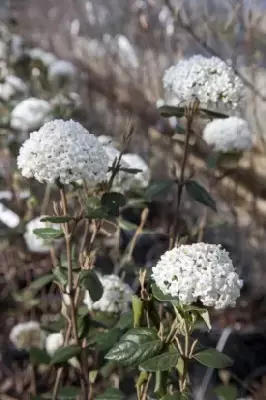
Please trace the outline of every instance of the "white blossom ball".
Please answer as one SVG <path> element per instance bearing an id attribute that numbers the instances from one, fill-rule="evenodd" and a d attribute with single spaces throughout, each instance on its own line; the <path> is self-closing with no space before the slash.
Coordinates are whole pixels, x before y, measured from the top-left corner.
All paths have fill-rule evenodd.
<path id="1" fill-rule="evenodd" d="M 59 332 L 60 333 L 53 333 L 48 335 L 45 342 L 45 347 L 46 351 L 50 357 L 53 357 L 54 353 L 61 347 L 62 347 L 64 343 L 64 339 L 63 334 Z"/>
<path id="2" fill-rule="evenodd" d="M 15 76 L 11 75 L 7 75 L 5 78 L 3 83 L 0 83 L 0 99 L 5 100 L 3 101 L 8 101 L 17 94 L 22 94 L 26 92 L 27 88 L 27 87 L 23 81 L 19 78 Z"/>
<path id="3" fill-rule="evenodd" d="M 203 132 L 203 137 L 207 144 L 213 147 L 217 151 L 225 152 L 237 150 L 248 150 L 252 148 L 252 135 L 248 123 L 244 119 L 237 117 L 233 116 L 225 119 L 216 119 L 207 124 Z"/>
<path id="4" fill-rule="evenodd" d="M 52 118 L 52 107 L 50 103 L 45 100 L 40 99 L 32 97 L 22 101 L 12 110 L 10 123 L 12 128 L 16 130 L 25 131 L 29 132 L 40 127 L 44 123 Z"/>
<path id="5" fill-rule="evenodd" d="M 222 309 L 231 306 L 235 306 L 236 300 L 239 296 L 242 283 L 234 267 L 227 251 L 222 249 L 220 245 L 207 244 L 203 243 L 197 243 L 190 245 L 182 245 L 166 252 L 161 258 L 155 267 L 152 268 L 152 276 L 157 286 L 161 289 L 164 294 L 169 294 L 174 297 L 178 297 L 179 301 L 183 304 L 189 305 L 200 300 L 203 305 L 217 309 Z"/>
<path id="6" fill-rule="evenodd" d="M 133 292 L 129 285 L 123 282 L 118 276 L 114 275 L 103 275 L 105 276 L 98 275 L 103 287 L 103 295 L 101 299 L 95 302 L 92 301 L 88 291 L 85 294 L 84 302 L 87 306 L 89 310 L 102 311 L 100 312 L 115 313 L 124 312 L 128 311 Z"/>
<path id="7" fill-rule="evenodd" d="M 55 55 L 40 48 L 32 48 L 34 49 L 30 49 L 28 53 L 30 57 L 33 61 L 38 61 L 42 63 L 45 67 L 48 67 L 53 63 L 57 61 L 57 57 Z"/>
<path id="8" fill-rule="evenodd" d="M 74 65 L 69 61 L 63 60 L 58 60 L 48 66 L 48 79 L 50 83 L 56 86 L 60 86 L 60 87 L 67 83 L 71 82 L 75 77 L 76 75 L 76 69 Z"/>
<path id="9" fill-rule="evenodd" d="M 45 335 L 41 328 L 39 323 L 35 321 L 30 321 L 28 322 L 20 323 L 14 326 L 11 331 L 9 336 L 10 340 L 15 346 L 15 348 L 28 350 L 33 347 L 42 348 L 44 347 L 45 339 Z"/>
<path id="10" fill-rule="evenodd" d="M 29 139 L 25 141 L 20 150 L 17 161 L 18 167 L 22 171 L 22 175 L 28 178 L 34 178 L 40 182 L 54 182 L 59 181 L 63 184 L 68 184 L 83 179 L 92 185 L 105 181 L 108 170 L 108 157 L 104 149 L 94 135 L 89 133 L 81 124 L 72 120 L 67 121 L 59 120 L 54 120 L 44 124 L 40 130 L 32 133 Z"/>
<path id="11" fill-rule="evenodd" d="M 201 55 L 195 55 L 190 58 L 181 60 L 175 65 L 166 70 L 163 79 L 164 87 L 170 96 L 176 99 L 176 103 L 191 101 L 196 98 L 200 101 L 202 107 L 210 107 L 217 106 L 221 104 L 233 110 L 240 108 L 244 100 L 244 86 L 239 78 L 235 73 L 232 67 L 227 64 L 222 60 L 216 57 L 207 58 Z"/>
<path id="12" fill-rule="evenodd" d="M 49 253 L 50 248 L 55 244 L 55 241 L 51 241 L 46 239 L 41 238 L 34 233 L 35 228 L 36 229 L 40 229 L 47 228 L 59 229 L 59 225 L 57 224 L 52 224 L 48 222 L 43 222 L 40 220 L 46 216 L 43 216 L 35 218 L 34 219 L 27 223 L 25 230 L 24 237 L 28 250 L 33 253 Z"/>
<path id="13" fill-rule="evenodd" d="M 137 154 L 127 153 L 122 156 L 122 162 L 128 165 L 128 168 L 133 169 L 138 169 L 142 171 L 135 174 L 127 173 L 124 174 L 122 182 L 122 185 L 126 191 L 140 189 L 144 189 L 148 186 L 150 179 L 150 170 L 148 166 L 144 160 Z"/>

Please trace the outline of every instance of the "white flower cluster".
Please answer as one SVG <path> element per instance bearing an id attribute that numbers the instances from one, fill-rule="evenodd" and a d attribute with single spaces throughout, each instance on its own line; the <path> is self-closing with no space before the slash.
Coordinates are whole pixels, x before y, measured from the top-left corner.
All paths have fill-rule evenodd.
<path id="1" fill-rule="evenodd" d="M 30 252 L 37 253 L 48 253 L 54 242 L 55 241 L 50 241 L 39 237 L 33 232 L 35 229 L 50 228 L 58 229 L 60 225 L 56 224 L 52 224 L 47 222 L 42 222 L 41 219 L 45 217 L 43 216 L 39 217 L 37 217 L 27 223 L 24 235 L 24 239 L 26 243 L 27 247 Z"/>
<path id="2" fill-rule="evenodd" d="M 186 102 L 196 98 L 201 102 L 201 106 L 210 106 L 222 104 L 234 110 L 240 107 L 244 99 L 244 87 L 239 77 L 235 73 L 233 69 L 223 61 L 216 57 L 207 58 L 201 55 L 195 55 L 188 59 L 181 60 L 175 65 L 166 70 L 163 79 L 164 88 L 174 97 L 179 100 L 176 102 Z"/>
<path id="3" fill-rule="evenodd" d="M 25 93 L 27 89 L 27 87 L 23 81 L 19 78 L 13 75 L 7 75 L 2 83 L 0 83 L 0 99 L 5 100 L 3 101 L 8 101 L 16 95 Z"/>
<path id="4" fill-rule="evenodd" d="M 76 69 L 72 63 L 68 61 L 64 60 L 58 60 L 49 65 L 48 70 L 48 79 L 50 83 L 56 86 L 62 86 L 66 83 L 70 82 L 75 78 L 76 74 Z"/>
<path id="5" fill-rule="evenodd" d="M 101 311 L 102 312 L 113 313 L 126 312 L 128 309 L 133 293 L 133 292 L 129 285 L 122 282 L 118 276 L 114 275 L 105 275 L 103 276 L 99 275 L 99 278 L 102 284 L 103 288 L 103 295 L 99 301 L 94 302 L 92 301 L 88 291 L 87 291 L 85 295 L 84 302 L 87 306 L 89 310 Z"/>
<path id="6" fill-rule="evenodd" d="M 31 131 L 40 127 L 44 123 L 52 118 L 52 107 L 48 101 L 32 97 L 22 101 L 18 104 L 14 108 L 11 113 L 11 119 L 10 123 L 12 128 L 16 130 L 25 131 Z"/>
<path id="7" fill-rule="evenodd" d="M 39 131 L 31 133 L 30 138 L 26 140 L 20 149 L 19 155 L 17 160 L 18 168 L 22 170 L 22 175 L 28 178 L 34 178 L 40 182 L 55 182 L 58 180 L 63 184 L 67 184 L 83 179 L 94 185 L 105 180 L 108 169 L 108 158 L 104 149 L 94 135 L 89 133 L 81 124 L 72 120 L 67 121 L 59 120 L 53 120 L 53 121 L 45 123 Z"/>
<path id="8" fill-rule="evenodd" d="M 51 358 L 57 350 L 61 347 L 62 347 L 64 343 L 64 339 L 63 334 L 59 332 L 60 333 L 53 333 L 48 335 L 45 342 L 45 347 L 46 351 Z"/>
<path id="9" fill-rule="evenodd" d="M 224 119 L 216 119 L 207 124 L 203 132 L 203 137 L 207 144 L 213 147 L 217 151 L 225 152 L 232 151 L 243 150 L 247 150 L 251 149 L 252 145 L 252 135 L 247 122 L 241 118 L 235 116 Z"/>
<path id="10" fill-rule="evenodd" d="M 183 245 L 166 252 L 161 258 L 155 267 L 152 268 L 152 276 L 157 286 L 161 289 L 164 294 L 169 294 L 174 297 L 178 297 L 181 303 L 189 305 L 199 300 L 207 307 L 213 307 L 217 309 L 222 309 L 228 306 L 235 306 L 236 300 L 239 296 L 242 282 L 235 270 L 227 251 L 223 250 L 220 245 L 216 245 L 200 243 L 189 245 Z"/>
<path id="11" fill-rule="evenodd" d="M 33 347 L 42 348 L 44 347 L 45 339 L 45 335 L 41 328 L 39 323 L 35 321 L 28 321 L 30 322 L 20 323 L 14 326 L 11 331 L 9 336 L 10 340 L 15 346 L 16 348 L 20 349 L 24 349 L 28 350 Z"/>

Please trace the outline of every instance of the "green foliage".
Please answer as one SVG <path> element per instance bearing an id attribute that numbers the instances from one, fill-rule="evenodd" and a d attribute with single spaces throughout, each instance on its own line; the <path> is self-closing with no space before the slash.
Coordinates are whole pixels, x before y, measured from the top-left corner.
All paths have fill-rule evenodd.
<path id="1" fill-rule="evenodd" d="M 172 187 L 175 182 L 174 180 L 158 180 L 151 182 L 151 183 L 146 190 L 144 194 L 144 199 L 149 202 L 153 200 L 153 198 L 154 198 L 159 195 L 164 195 L 168 193 Z"/>
<path id="2" fill-rule="evenodd" d="M 167 394 L 160 399 L 161 400 L 180 400 L 181 398 L 181 393 L 177 392 L 172 393 L 174 394 Z"/>
<path id="3" fill-rule="evenodd" d="M 96 396 L 95 400 L 122 400 L 126 397 L 124 395 L 119 389 L 115 388 L 108 388 L 104 393 L 97 396 Z"/>
<path id="4" fill-rule="evenodd" d="M 178 299 L 173 297 L 169 294 L 164 294 L 161 290 L 156 284 L 152 284 L 152 293 L 155 298 L 159 301 L 164 302 L 171 302 L 175 305 L 178 305 L 179 303 Z"/>
<path id="5" fill-rule="evenodd" d="M 209 313 L 207 309 L 194 306 L 187 306 L 185 309 L 190 312 L 195 314 L 203 320 L 207 326 L 210 331 L 211 329 L 211 325 Z"/>
<path id="6" fill-rule="evenodd" d="M 133 295 L 132 298 L 132 304 L 134 320 L 134 327 L 139 327 L 141 322 L 142 314 L 143 316 L 144 305 L 143 301 L 136 295 Z"/>
<path id="7" fill-rule="evenodd" d="M 80 315 L 77 320 L 77 326 L 79 339 L 86 337 L 89 331 L 90 325 L 90 316 L 88 313 L 84 315 Z"/>
<path id="8" fill-rule="evenodd" d="M 213 368 L 225 368 L 230 367 L 233 363 L 232 359 L 230 358 L 226 355 L 213 348 L 210 348 L 203 350 L 194 354 L 193 353 L 193 358 L 196 360 L 200 363 L 208 367 Z"/>
<path id="9" fill-rule="evenodd" d="M 52 274 L 47 274 L 38 278 L 29 285 L 26 290 L 36 293 L 44 287 L 52 282 L 54 278 L 54 275 Z"/>
<path id="10" fill-rule="evenodd" d="M 79 280 L 80 284 L 84 289 L 89 291 L 90 296 L 93 302 L 97 301 L 102 297 L 103 293 L 103 288 L 98 276 L 94 270 L 82 270 L 79 276 Z"/>
<path id="11" fill-rule="evenodd" d="M 121 335 L 121 330 L 118 328 L 114 328 L 109 331 L 105 332 L 98 332 L 94 339 L 94 342 L 99 350 L 103 351 L 107 351 L 115 345 L 119 339 Z"/>
<path id="12" fill-rule="evenodd" d="M 141 363 L 140 367 L 145 370 L 150 372 L 163 371 L 167 371 L 175 367 L 176 367 L 180 354 L 180 353 L 176 351 L 174 352 L 166 352 L 149 359 Z"/>
<path id="13" fill-rule="evenodd" d="M 67 285 L 68 280 L 68 276 L 67 271 L 66 269 L 61 267 L 62 266 L 57 266 L 53 271 L 54 278 L 56 282 L 60 285 L 64 287 Z"/>
<path id="14" fill-rule="evenodd" d="M 215 392 L 219 399 L 220 400 L 236 400 L 237 398 L 237 390 L 235 386 L 231 385 L 219 385 L 219 386 L 215 388 Z"/>
<path id="15" fill-rule="evenodd" d="M 33 230 L 33 233 L 39 237 L 46 240 L 50 240 L 57 239 L 63 236 L 63 231 L 61 230 L 56 229 L 52 228 L 41 228 Z"/>
<path id="16" fill-rule="evenodd" d="M 200 108 L 199 110 L 200 112 L 200 116 L 203 118 L 213 119 L 217 118 L 220 119 L 224 119 L 228 118 L 228 115 L 226 114 L 221 113 L 216 111 L 210 110 L 204 108 Z"/>
<path id="17" fill-rule="evenodd" d="M 51 364 L 61 364 L 68 361 L 70 359 L 74 357 L 77 357 L 81 352 L 81 347 L 77 345 L 69 345 L 69 346 L 58 348 L 60 349 L 57 349 L 53 356 L 51 360 Z"/>
<path id="18" fill-rule="evenodd" d="M 111 360 L 123 365 L 134 365 L 139 364 L 145 360 L 159 353 L 163 347 L 163 343 L 159 339 L 157 335 L 156 331 L 150 328 L 133 328 L 128 331 L 113 348 L 109 351 L 105 357 L 106 359 Z"/>
<path id="19" fill-rule="evenodd" d="M 48 216 L 41 219 L 41 222 L 46 222 L 55 223 L 53 224 L 59 223 L 59 224 L 68 222 L 72 220 L 73 218 L 74 217 L 66 216 Z"/>
<path id="20" fill-rule="evenodd" d="M 44 364 L 45 365 L 49 365 L 51 360 L 50 356 L 49 356 L 45 350 L 37 348 L 33 347 L 35 348 L 31 348 L 29 352 L 29 356 L 31 364 L 36 365 Z"/>
<path id="21" fill-rule="evenodd" d="M 187 191 L 187 192 L 192 198 L 198 202 L 203 204 L 212 209 L 215 211 L 217 211 L 215 202 L 211 196 L 206 190 L 205 188 L 200 185 L 200 184 L 193 180 L 189 180 L 185 182 L 185 187 Z"/>
<path id="22" fill-rule="evenodd" d="M 113 217 L 118 217 L 120 208 L 126 205 L 126 200 L 125 196 L 120 193 L 116 192 L 110 192 L 108 193 L 104 193 L 101 199 L 101 203 L 102 207 L 106 209 L 108 216 Z"/>
<path id="23" fill-rule="evenodd" d="M 161 107 L 159 107 L 159 109 L 160 115 L 166 118 L 169 118 L 174 116 L 178 118 L 182 118 L 185 114 L 185 107 L 178 107 L 165 105 Z"/>

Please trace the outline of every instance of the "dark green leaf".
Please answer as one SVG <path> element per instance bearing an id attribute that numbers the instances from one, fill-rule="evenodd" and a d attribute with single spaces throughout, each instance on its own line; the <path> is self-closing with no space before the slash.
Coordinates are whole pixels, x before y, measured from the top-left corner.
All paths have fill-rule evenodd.
<path id="1" fill-rule="evenodd" d="M 128 221 L 123 219 L 119 219 L 119 227 L 125 230 L 129 230 L 130 231 L 135 230 L 139 227 L 137 225 L 132 223 Z"/>
<path id="2" fill-rule="evenodd" d="M 135 343 L 131 341 L 121 341 L 110 350 L 105 357 L 106 359 L 110 360 L 115 361 L 122 364 L 126 364 L 130 363 L 132 357 L 138 349 L 138 345 Z"/>
<path id="3" fill-rule="evenodd" d="M 87 207 L 86 212 L 86 218 L 93 219 L 102 219 L 107 218 L 109 214 L 108 213 L 108 209 L 104 208 L 106 207 L 101 207 L 95 208 L 97 209 Z"/>
<path id="4" fill-rule="evenodd" d="M 158 301 L 162 301 L 164 302 L 169 301 L 173 302 L 178 303 L 178 299 L 173 297 L 169 294 L 164 294 L 161 290 L 156 284 L 152 284 L 152 291 L 153 295 Z"/>
<path id="5" fill-rule="evenodd" d="M 101 204 L 108 207 L 112 207 L 114 205 L 121 207 L 125 206 L 126 202 L 126 199 L 124 195 L 118 192 L 110 192 L 108 193 L 104 193 L 101 199 Z"/>
<path id="6" fill-rule="evenodd" d="M 31 348 L 29 352 L 30 362 L 34 365 L 38 365 L 42 364 L 46 365 L 50 364 L 51 359 L 50 357 L 45 350 L 37 348 Z"/>
<path id="7" fill-rule="evenodd" d="M 78 335 L 80 339 L 86 337 L 89 331 L 90 325 L 90 315 L 87 313 L 86 315 L 82 315 L 78 317 L 77 325 L 78 331 Z"/>
<path id="8" fill-rule="evenodd" d="M 225 153 L 219 153 L 218 166 L 219 167 L 226 169 L 231 169 L 233 170 L 237 168 L 238 166 L 239 161 L 242 156 L 242 152 L 229 152 Z"/>
<path id="9" fill-rule="evenodd" d="M 42 222 L 61 223 L 65 223 L 68 222 L 73 219 L 73 217 L 67 216 L 49 216 L 42 218 L 41 221 Z"/>
<path id="10" fill-rule="evenodd" d="M 128 329 L 133 327 L 133 315 L 132 311 L 127 311 L 129 312 L 122 313 L 118 322 L 116 326 L 116 327 L 122 329 L 120 330 Z"/>
<path id="11" fill-rule="evenodd" d="M 62 236 L 63 236 L 63 232 L 64 231 L 51 228 L 41 228 L 33 230 L 33 233 L 37 235 L 37 236 L 46 240 L 50 240 L 58 238 Z"/>
<path id="12" fill-rule="evenodd" d="M 95 338 L 95 343 L 99 350 L 103 351 L 107 351 L 115 345 L 118 341 L 121 335 L 121 333 L 120 329 L 116 328 L 114 328 L 107 332 L 98 332 Z"/>
<path id="13" fill-rule="evenodd" d="M 84 289 L 88 290 L 91 298 L 93 302 L 97 301 L 102 297 L 103 293 L 103 288 L 98 276 L 95 272 L 94 270 L 82 270 L 79 277 L 79 281 L 81 285 Z"/>
<path id="14" fill-rule="evenodd" d="M 81 393 L 81 389 L 77 387 L 71 386 L 65 386 L 60 389 L 57 398 L 59 400 L 76 400 L 78 395 L 79 397 Z M 42 400 L 51 400 L 52 396 L 51 392 L 47 394 L 43 394 L 40 398 Z"/>
<path id="15" fill-rule="evenodd" d="M 165 105 L 161 107 L 159 107 L 159 109 L 160 115 L 167 118 L 174 116 L 178 118 L 182 118 L 185 114 L 185 107 L 178 107 Z"/>
<path id="16" fill-rule="evenodd" d="M 54 277 L 54 275 L 52 274 L 46 274 L 48 275 L 44 275 L 38 278 L 30 284 L 27 288 L 27 290 L 31 290 L 35 292 L 39 291 L 40 290 L 45 286 L 53 281 Z"/>
<path id="17" fill-rule="evenodd" d="M 132 298 L 132 305 L 134 320 L 134 327 L 139 327 L 140 325 L 141 320 L 143 312 L 144 307 L 144 303 L 143 302 L 137 295 L 133 295 Z"/>
<path id="18" fill-rule="evenodd" d="M 211 330 L 211 324 L 208 310 L 207 309 L 194 306 L 188 306 L 186 309 L 186 310 L 197 314 L 206 324 L 209 330 Z"/>
<path id="19" fill-rule="evenodd" d="M 207 167 L 210 169 L 214 169 L 218 166 L 217 165 L 220 155 L 219 153 L 214 153 L 210 155 L 207 159 Z"/>
<path id="20" fill-rule="evenodd" d="M 180 400 L 181 393 L 177 392 L 172 393 L 174 394 L 167 394 L 160 399 L 161 400 Z"/>
<path id="21" fill-rule="evenodd" d="M 220 400 L 236 400 L 237 398 L 237 390 L 235 386 L 231 385 L 219 385 L 219 386 L 215 388 L 215 392 L 219 399 Z"/>
<path id="22" fill-rule="evenodd" d="M 205 188 L 200 185 L 200 184 L 193 180 L 188 180 L 185 184 L 186 189 L 189 195 L 195 200 L 209 207 L 215 211 L 217 211 L 215 202 L 208 192 L 207 192 Z"/>
<path id="23" fill-rule="evenodd" d="M 108 388 L 104 393 L 97 396 L 96 396 L 95 400 L 121 400 L 125 398 L 124 394 L 118 389 L 114 388 Z"/>
<path id="24" fill-rule="evenodd" d="M 59 348 L 52 357 L 51 364 L 60 364 L 66 362 L 73 357 L 75 357 L 79 355 L 81 351 L 81 347 L 77 345 L 70 345 L 68 346 Z"/>
<path id="25" fill-rule="evenodd" d="M 224 119 L 228 118 L 228 115 L 215 111 L 206 109 L 204 108 L 200 108 L 200 114 L 202 117 L 213 118 Z"/>
<path id="26" fill-rule="evenodd" d="M 144 194 L 144 199 L 148 200 L 146 201 L 150 201 L 156 196 L 168 193 L 171 188 L 175 182 L 176 181 L 170 180 L 157 180 L 159 181 L 154 181 L 149 185 Z"/>
<path id="27" fill-rule="evenodd" d="M 148 360 L 147 360 L 140 365 L 142 369 L 143 369 L 150 372 L 163 371 L 167 371 L 175 367 L 176 367 L 180 354 L 176 351 L 177 352 L 169 352 L 163 353 L 152 358 Z"/>
<path id="28" fill-rule="evenodd" d="M 200 363 L 208 367 L 213 368 L 226 368 L 232 365 L 233 363 L 232 359 L 231 358 L 215 349 L 210 348 L 201 351 L 193 355 L 193 358 L 196 360 Z"/>
<path id="29" fill-rule="evenodd" d="M 127 168 L 121 167 L 120 166 L 119 171 L 125 172 L 131 174 L 136 174 L 142 172 L 142 170 L 141 169 L 133 168 Z"/>
<path id="30" fill-rule="evenodd" d="M 68 279 L 67 270 L 63 268 L 58 266 L 53 270 L 53 274 L 56 282 L 63 286 L 67 285 L 68 281 Z"/>

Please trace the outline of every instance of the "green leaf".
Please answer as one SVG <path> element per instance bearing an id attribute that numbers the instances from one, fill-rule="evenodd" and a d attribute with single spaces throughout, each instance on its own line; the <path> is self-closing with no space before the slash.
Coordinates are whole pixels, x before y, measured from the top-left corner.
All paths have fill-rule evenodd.
<path id="1" fill-rule="evenodd" d="M 144 193 L 144 199 L 148 200 L 146 201 L 150 201 L 156 196 L 168 193 L 171 188 L 175 182 L 174 180 L 156 180 L 158 181 L 153 181 L 148 187 Z"/>
<path id="2" fill-rule="evenodd" d="M 60 364 L 66 362 L 73 357 L 75 357 L 79 355 L 81 351 L 81 347 L 77 345 L 70 345 L 68 346 L 59 348 L 54 354 L 51 361 L 51 364 Z"/>
<path id="3" fill-rule="evenodd" d="M 214 169 L 218 166 L 217 165 L 220 155 L 219 153 L 212 153 L 207 159 L 206 163 L 208 168 L 210 169 Z"/>
<path id="4" fill-rule="evenodd" d="M 91 298 L 93 302 L 97 301 L 102 297 L 103 293 L 103 288 L 100 280 L 98 276 L 94 270 L 82 270 L 79 277 L 79 281 L 81 285 L 84 289 L 88 290 Z"/>
<path id="5" fill-rule="evenodd" d="M 86 315 L 82 315 L 78 317 L 77 324 L 78 333 L 79 339 L 86 337 L 89 331 L 90 325 L 90 315 L 87 313 Z"/>
<path id="6" fill-rule="evenodd" d="M 231 358 L 215 349 L 210 348 L 201 351 L 195 354 L 193 354 L 193 358 L 199 362 L 200 363 L 208 367 L 213 368 L 226 368 L 232 365 L 233 363 L 232 359 Z"/>
<path id="7" fill-rule="evenodd" d="M 119 219 L 119 227 L 125 230 L 129 230 L 130 231 L 135 230 L 139 227 L 137 225 L 132 223 L 128 221 L 123 219 Z"/>
<path id="8" fill-rule="evenodd" d="M 97 396 L 96 396 L 95 400 L 121 400 L 125 398 L 124 394 L 118 389 L 116 388 L 108 388 L 104 393 Z"/>
<path id="9" fill-rule="evenodd" d="M 26 290 L 31 290 L 35 292 L 37 292 L 43 288 L 45 286 L 53 281 L 54 277 L 54 275 L 52 274 L 47 274 L 38 278 L 29 285 Z"/>
<path id="10" fill-rule="evenodd" d="M 142 300 L 136 295 L 133 295 L 132 298 L 132 305 L 134 320 L 134 327 L 138 327 L 140 326 L 140 322 L 143 314 L 144 304 Z"/>
<path id="11" fill-rule="evenodd" d="M 181 399 L 180 395 L 181 397 L 181 393 L 177 392 L 172 393 L 174 394 L 167 394 L 160 399 L 161 400 L 179 400 Z"/>
<path id="12" fill-rule="evenodd" d="M 163 344 L 158 338 L 156 331 L 150 328 L 133 328 L 128 331 L 125 335 L 123 335 L 118 344 L 117 344 L 110 350 L 106 356 L 107 359 L 115 361 L 124 365 L 133 365 L 141 362 L 150 357 L 158 353 L 162 348 Z M 125 353 L 125 349 L 130 349 L 128 354 Z"/>
<path id="13" fill-rule="evenodd" d="M 105 207 L 101 207 L 95 208 L 97 209 L 87 207 L 86 212 L 86 218 L 93 219 L 103 219 L 107 218 L 109 214 L 108 215 L 108 211 Z"/>
<path id="14" fill-rule="evenodd" d="M 120 363 L 126 365 L 131 362 L 131 359 L 138 349 L 138 345 L 135 343 L 131 341 L 121 341 L 110 350 L 105 357 L 106 359 Z"/>
<path id="15" fill-rule="evenodd" d="M 206 109 L 204 108 L 200 108 L 199 110 L 202 117 L 213 118 L 224 119 L 228 118 L 228 115 L 215 111 Z"/>
<path id="16" fill-rule="evenodd" d="M 76 400 L 77 396 L 80 396 L 81 392 L 81 389 L 77 387 L 71 386 L 64 386 L 66 387 L 62 387 L 59 391 L 58 398 L 58 400 Z"/>
<path id="17" fill-rule="evenodd" d="M 237 390 L 235 386 L 231 385 L 219 385 L 219 386 L 215 388 L 215 392 L 219 399 L 220 400 L 236 400 L 237 398 Z"/>
<path id="18" fill-rule="evenodd" d="M 209 330 L 213 329 L 212 328 L 211 324 L 210 319 L 209 313 L 207 309 L 194 306 L 189 306 L 185 309 L 188 311 L 196 313 L 199 317 L 203 319 L 203 320 L 206 324 Z"/>
<path id="19" fill-rule="evenodd" d="M 107 351 L 115 345 L 118 341 L 121 335 L 121 333 L 120 329 L 116 328 L 114 328 L 107 332 L 98 332 L 95 338 L 95 343 L 99 350 L 103 351 Z"/>
<path id="20" fill-rule="evenodd" d="M 156 284 L 152 284 L 152 293 L 155 298 L 159 301 L 165 302 L 170 301 L 170 302 L 179 303 L 177 298 L 172 297 L 170 294 L 164 294 L 161 290 Z"/>
<path id="21" fill-rule="evenodd" d="M 165 105 L 161 107 L 159 107 L 159 109 L 160 115 L 167 118 L 174 116 L 178 118 L 182 118 L 185 114 L 185 107 L 178 107 Z"/>
<path id="22" fill-rule="evenodd" d="M 68 222 L 73 219 L 73 217 L 67 216 L 49 216 L 42 218 L 41 221 L 42 222 L 61 223 L 65 223 Z"/>
<path id="23" fill-rule="evenodd" d="M 192 198 L 198 202 L 203 204 L 209 207 L 215 211 L 217 211 L 215 202 L 208 192 L 207 192 L 205 188 L 200 185 L 200 184 L 193 180 L 188 180 L 185 184 L 186 189 L 188 193 Z"/>
<path id="24" fill-rule="evenodd" d="M 38 229 L 33 230 L 33 231 L 34 234 L 43 239 L 48 240 L 56 239 L 62 236 L 63 236 L 63 232 L 64 231 L 51 228 L 40 228 Z"/>
<path id="25" fill-rule="evenodd" d="M 110 192 L 108 193 L 104 193 L 101 199 L 101 205 L 108 211 L 108 215 L 113 216 L 115 217 L 119 215 L 119 211 L 120 207 L 122 207 L 126 205 L 126 200 L 125 196 L 120 193 L 116 192 Z"/>
<path id="26" fill-rule="evenodd" d="M 44 364 L 45 365 L 49 365 L 51 360 L 50 356 L 49 356 L 45 350 L 37 348 L 36 349 L 35 347 L 30 349 L 29 354 L 31 364 L 36 365 Z"/>
<path id="27" fill-rule="evenodd" d="M 68 281 L 68 277 L 67 270 L 59 266 L 53 270 L 53 274 L 56 282 L 63 286 L 64 288 L 67 285 Z"/>
<path id="28" fill-rule="evenodd" d="M 133 315 L 132 311 L 128 311 L 121 314 L 120 318 L 116 326 L 116 327 L 122 329 L 120 330 L 128 329 L 133 327 Z"/>
<path id="29" fill-rule="evenodd" d="M 133 168 L 127 168 L 121 167 L 120 166 L 119 171 L 125 172 L 130 174 L 134 174 L 134 175 L 143 171 L 141 169 Z"/>
<path id="30" fill-rule="evenodd" d="M 145 361 L 139 366 L 143 369 L 150 372 L 163 371 L 167 371 L 175 367 L 176 367 L 180 353 L 176 351 L 174 352 L 169 352 L 163 353 Z"/>
<path id="31" fill-rule="evenodd" d="M 219 167 L 226 169 L 231 169 L 233 170 L 237 168 L 238 166 L 239 161 L 242 156 L 242 152 L 236 152 L 232 151 L 232 152 L 223 153 L 219 153 L 218 163 L 217 161 L 217 163 Z"/>

